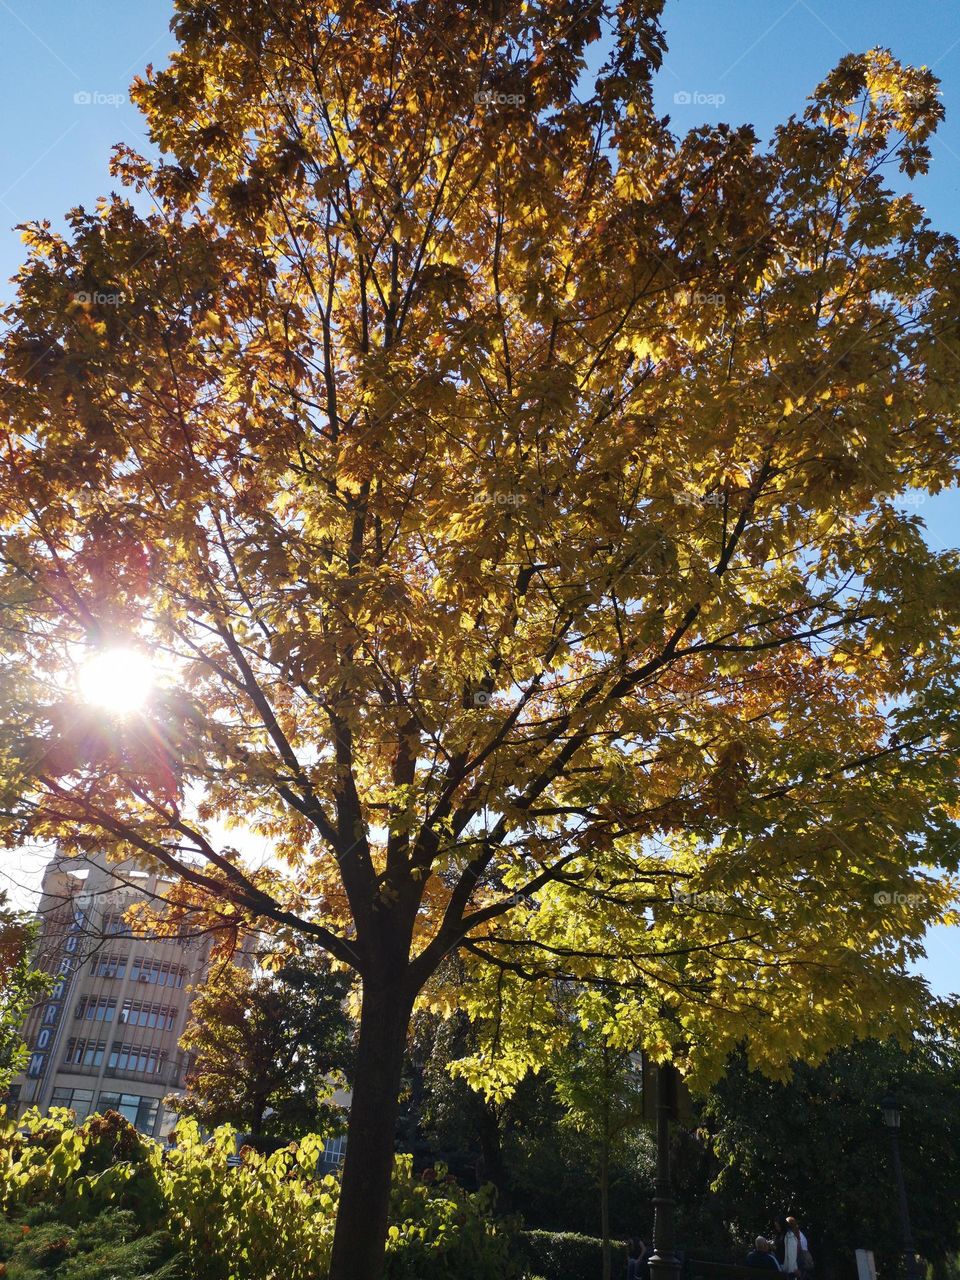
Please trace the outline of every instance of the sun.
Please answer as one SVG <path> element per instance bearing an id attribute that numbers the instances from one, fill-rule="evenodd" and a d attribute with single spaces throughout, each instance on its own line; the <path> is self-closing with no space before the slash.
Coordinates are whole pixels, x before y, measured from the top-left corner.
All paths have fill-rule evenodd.
<path id="1" fill-rule="evenodd" d="M 146 655 L 136 650 L 125 648 L 113 648 L 96 653 L 81 666 L 78 673 L 78 687 L 84 701 L 121 716 L 134 713 L 142 708 L 149 697 L 153 683 L 153 669 Z"/>

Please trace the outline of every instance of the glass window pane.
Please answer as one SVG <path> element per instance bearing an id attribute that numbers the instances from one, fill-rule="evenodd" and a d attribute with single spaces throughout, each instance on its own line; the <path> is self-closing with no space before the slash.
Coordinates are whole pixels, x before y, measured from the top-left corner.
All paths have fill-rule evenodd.
<path id="1" fill-rule="evenodd" d="M 137 1127 L 145 1132 L 152 1133 L 155 1125 L 160 1102 L 155 1099 L 141 1098 L 136 1123 Z"/>

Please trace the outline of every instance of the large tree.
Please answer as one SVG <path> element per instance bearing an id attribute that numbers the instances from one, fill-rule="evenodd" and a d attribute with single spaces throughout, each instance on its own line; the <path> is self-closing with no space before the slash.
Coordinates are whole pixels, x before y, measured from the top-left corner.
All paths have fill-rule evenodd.
<path id="1" fill-rule="evenodd" d="M 765 148 L 749 128 L 701 127 L 680 138 L 653 111 L 650 80 L 662 57 L 661 0 L 546 0 L 526 6 L 423 0 L 177 0 L 178 53 L 133 88 L 160 159 L 117 151 L 116 176 L 137 194 L 71 212 L 66 233 L 33 224 L 3 347 L 2 589 L 15 681 L 35 695 L 12 702 L 0 748 L 7 778 L 4 837 L 139 852 L 173 871 L 183 911 L 206 905 L 226 929 L 266 922 L 308 937 L 358 973 L 363 992 L 354 1095 L 331 1277 L 374 1280 L 382 1263 L 398 1089 L 410 1010 L 446 955 L 461 947 L 508 994 L 553 972 L 621 986 L 648 1044 L 694 1073 L 715 1072 L 740 1040 L 774 1072 L 867 1026 L 906 1030 L 925 991 L 906 968 L 950 900 L 957 861 L 953 638 L 960 613 L 958 559 L 929 551 L 903 493 L 946 486 L 957 476 L 958 250 L 886 176 L 922 172 L 942 109 L 932 73 L 900 67 L 886 51 L 847 57 Z M 155 654 L 164 674 L 140 714 L 114 718 L 70 696 L 83 655 L 120 643 Z M 274 857 L 253 870 L 218 845 L 215 819 L 237 820 L 270 840 Z M 538 1052 L 536 1008 L 521 998 L 504 1005 L 506 1023 L 530 1007 L 527 1041 Z"/>
<path id="2" fill-rule="evenodd" d="M 308 967 L 294 961 L 278 971 L 252 971 L 246 965 L 218 964 L 194 994 L 189 1020 L 180 1043 L 192 1055 L 184 1094 L 171 1098 L 171 1104 L 178 1113 L 192 1116 L 209 1128 L 227 1123 L 257 1136 L 263 1132 L 265 1119 L 270 1131 L 288 1137 L 331 1129 L 338 1121 L 328 1105 L 335 1086 L 343 1084 L 351 1056 L 352 1027 L 343 1007 L 347 983 L 321 963 Z"/>

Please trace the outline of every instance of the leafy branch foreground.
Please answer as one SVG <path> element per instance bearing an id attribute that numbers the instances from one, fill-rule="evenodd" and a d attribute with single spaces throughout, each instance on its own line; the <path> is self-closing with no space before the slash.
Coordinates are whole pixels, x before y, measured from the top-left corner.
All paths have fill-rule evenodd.
<path id="1" fill-rule="evenodd" d="M 327 1276 L 339 1195 L 338 1179 L 316 1173 L 324 1141 L 313 1134 L 267 1157 L 248 1149 L 238 1168 L 227 1165 L 235 1149 L 235 1131 L 224 1125 L 206 1142 L 193 1121 L 181 1121 L 171 1150 L 144 1138 L 116 1112 L 93 1116 L 79 1125 L 70 1111 L 55 1109 L 48 1118 L 29 1111 L 18 1124 L 0 1112 L 0 1205 L 6 1222 L 0 1233 L 0 1275 L 16 1280 L 55 1275 L 64 1280 L 86 1280 L 94 1275 L 113 1274 L 120 1280 L 182 1280 L 323 1280 Z M 510 1224 L 492 1222 L 492 1192 L 467 1193 L 452 1183 L 428 1184 L 414 1180 L 410 1158 L 399 1156 L 394 1174 L 385 1276 L 390 1280 L 435 1280 L 455 1275 L 466 1280 L 519 1280 L 521 1272 Z"/>

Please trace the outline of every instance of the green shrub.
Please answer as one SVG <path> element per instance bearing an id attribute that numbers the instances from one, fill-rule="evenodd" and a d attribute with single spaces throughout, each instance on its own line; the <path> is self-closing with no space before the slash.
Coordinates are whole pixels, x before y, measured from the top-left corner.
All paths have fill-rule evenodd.
<path id="1" fill-rule="evenodd" d="M 144 1235 L 135 1215 L 127 1211 L 109 1211 L 78 1227 L 50 1218 L 39 1220 L 40 1215 L 31 1213 L 32 1222 L 26 1222 L 23 1218 L 8 1220 L 0 1226 L 0 1258 L 8 1280 L 100 1280 L 107 1276 L 112 1280 L 190 1280 L 192 1271 L 186 1256 L 178 1254 L 171 1237 L 162 1231 Z"/>
<path id="2" fill-rule="evenodd" d="M 527 1267 L 545 1280 L 599 1280 L 602 1275 L 602 1241 L 598 1238 L 573 1233 L 551 1232 L 540 1230 L 522 1232 L 522 1252 Z M 626 1243 L 619 1241 L 613 1241 L 613 1275 L 618 1275 L 620 1270 L 619 1261 L 626 1258 Z"/>
<path id="3" fill-rule="evenodd" d="M 157 1145 L 144 1138 L 122 1117 L 114 1112 L 92 1116 L 78 1127 L 72 1112 L 54 1108 L 46 1118 L 34 1111 L 27 1113 L 19 1125 L 8 1118 L 0 1107 L 0 1210 L 6 1213 L 25 1210 L 52 1200 L 58 1217 L 70 1224 L 89 1219 L 108 1207 L 129 1209 L 137 1214 L 143 1230 L 157 1225 L 162 1216 L 162 1196 L 151 1155 Z"/>
<path id="4" fill-rule="evenodd" d="M 444 1183 L 444 1168 L 438 1165 L 439 1183 L 429 1185 L 413 1178 L 411 1157 L 397 1157 L 392 1195 L 386 1280 L 515 1280 L 522 1276 L 523 1264 L 513 1226 L 493 1221 L 495 1191 L 490 1186 L 477 1193 L 467 1193 L 454 1183 Z"/>
<path id="5" fill-rule="evenodd" d="M 247 1280 L 268 1280 L 275 1275 L 287 1280 L 315 1280 L 327 1272 L 339 1189 L 335 1177 L 313 1178 L 324 1139 L 313 1136 L 267 1156 L 245 1147 L 239 1167 L 228 1167 L 228 1160 L 235 1150 L 235 1133 L 227 1127 L 219 1128 L 209 1141 L 202 1141 L 196 1123 L 188 1119 L 178 1124 L 176 1145 L 170 1153 L 152 1153 L 167 1209 L 169 1229 L 193 1261 L 197 1280 L 228 1280 L 235 1274 Z"/>
<path id="6" fill-rule="evenodd" d="M 204 1141 L 194 1121 L 181 1121 L 171 1151 L 143 1138 L 116 1113 L 93 1117 L 79 1126 L 69 1112 L 59 1111 L 46 1118 L 29 1112 L 18 1125 L 0 1117 L 0 1208 L 32 1237 L 32 1246 L 0 1240 L 0 1247 L 26 1249 L 24 1279 L 56 1264 L 58 1280 L 92 1280 L 95 1273 L 127 1280 L 124 1268 L 138 1249 L 142 1257 L 130 1276 L 176 1278 L 180 1252 L 188 1261 L 191 1280 L 320 1280 L 328 1270 L 339 1192 L 337 1178 L 316 1176 L 323 1138 L 311 1136 L 267 1156 L 245 1147 L 239 1166 L 230 1166 L 237 1135 L 226 1126 Z M 393 1189 L 387 1269 L 388 1280 L 519 1280 L 523 1266 L 512 1228 L 492 1219 L 492 1191 L 469 1194 L 452 1183 L 427 1184 L 413 1178 L 411 1158 L 398 1156 Z M 169 1236 L 154 1230 L 162 1222 Z"/>

